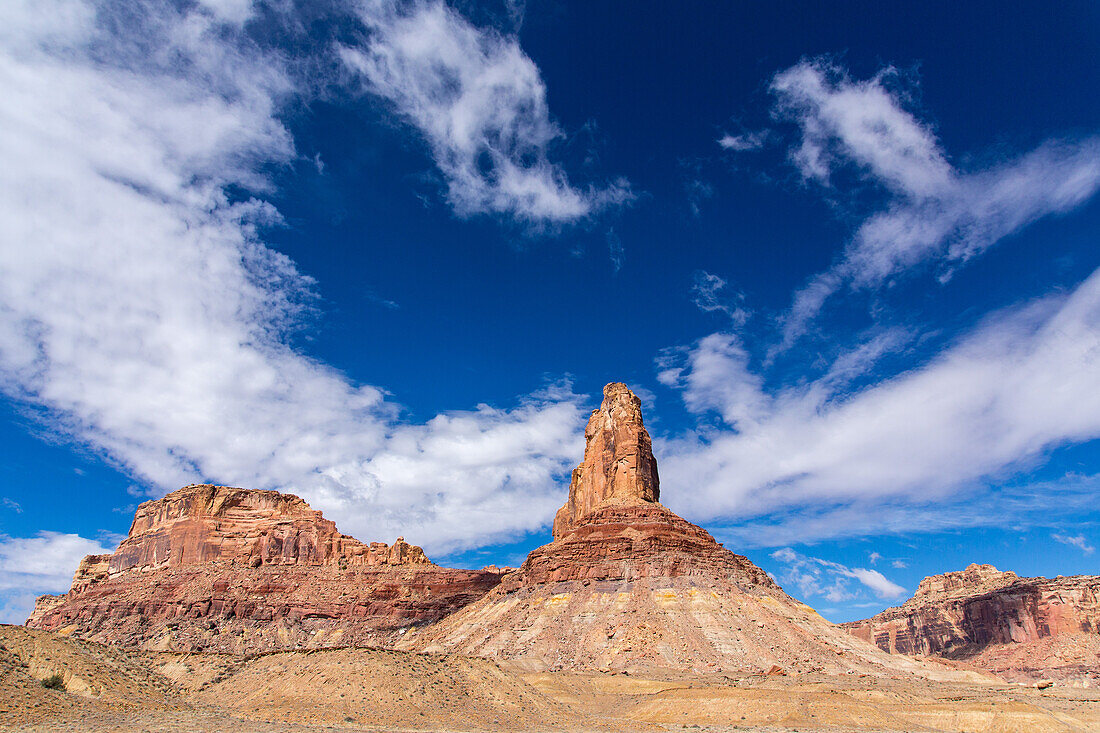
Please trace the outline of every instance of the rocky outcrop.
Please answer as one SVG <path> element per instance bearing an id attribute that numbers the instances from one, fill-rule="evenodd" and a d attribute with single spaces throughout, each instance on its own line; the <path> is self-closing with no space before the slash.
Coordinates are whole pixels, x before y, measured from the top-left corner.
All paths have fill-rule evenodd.
<path id="1" fill-rule="evenodd" d="M 556 517 L 553 542 L 532 551 L 518 570 L 506 576 L 497 588 L 473 604 L 404 638 L 400 647 L 429 652 L 454 652 L 508 660 L 521 668 L 533 670 L 613 670 L 644 671 L 659 668 L 704 672 L 763 673 L 775 667 L 789 672 L 915 670 L 919 665 L 883 652 L 846 633 L 788 595 L 748 559 L 723 547 L 705 530 L 681 518 L 658 502 L 657 467 L 641 417 L 639 400 L 622 384 L 609 384 L 604 391 L 604 402 L 587 423 L 585 461 L 574 471 L 568 501 Z"/>
<path id="2" fill-rule="evenodd" d="M 191 485 L 158 500 L 146 502 L 138 507 L 128 536 L 109 558 L 108 577 L 136 569 L 142 571 L 202 564 L 213 561 L 236 561 L 250 566 L 307 564 L 312 565 L 340 564 L 372 567 L 388 565 L 428 564 L 428 560 L 420 548 L 409 545 L 399 538 L 392 547 L 378 542 L 367 545 L 337 531 L 335 524 L 296 496 L 273 491 L 250 490 L 210 485 Z"/>
<path id="3" fill-rule="evenodd" d="M 994 566 L 974 564 L 964 570 L 926 577 L 920 584 L 914 596 L 899 607 L 890 608 L 868 619 L 843 625 L 850 633 L 873 643 L 885 651 L 910 655 L 936 655 L 969 662 L 1011 678 L 1079 676 L 1091 672 L 1100 673 L 1100 655 L 1093 654 L 1090 664 L 1087 651 L 1069 658 L 1058 649 L 1084 645 L 1089 649 L 1100 648 L 1100 576 L 1079 576 L 1048 578 L 1019 578 L 1015 573 L 998 571 Z M 1068 637 L 1057 644 L 1047 641 L 1050 637 Z M 1074 642 L 1069 637 L 1084 637 Z"/>
<path id="4" fill-rule="evenodd" d="M 88 555 L 83 558 L 79 564 L 72 583 L 71 590 L 78 592 L 82 591 L 92 584 L 107 579 L 110 575 L 110 565 L 111 555 Z"/>
<path id="5" fill-rule="evenodd" d="M 518 570 L 506 577 L 500 590 L 505 593 L 525 586 L 576 581 L 604 581 L 628 583 L 648 578 L 664 579 L 720 577 L 745 589 L 755 588 L 776 589 L 776 585 L 767 574 L 744 557 L 725 549 L 705 530 L 685 520 L 658 503 L 617 504 L 609 503 L 586 515 L 582 523 L 567 535 L 532 551 Z"/>
<path id="6" fill-rule="evenodd" d="M 585 430 L 586 446 L 583 462 L 573 471 L 567 503 L 557 512 L 553 525 L 553 538 L 558 539 L 572 531 L 584 517 L 606 502 L 633 504 L 658 502 L 659 498 L 659 480 L 656 462 L 652 453 L 651 439 L 643 424 L 639 399 L 623 383 L 611 383 L 604 388 L 602 405 L 592 413 Z"/>
<path id="7" fill-rule="evenodd" d="M 34 627 L 39 626 L 41 619 L 54 609 L 65 603 L 67 599 L 67 595 L 62 595 L 46 594 L 38 597 L 35 602 L 35 606 L 24 625 Z"/>
<path id="8" fill-rule="evenodd" d="M 248 652 L 304 647 L 389 644 L 410 626 L 432 622 L 477 599 L 500 581 L 501 569 L 459 570 L 439 567 L 430 562 L 421 549 L 399 538 L 391 545 L 380 542 L 366 544 L 337 531 L 335 524 L 292 494 L 195 484 L 138 507 L 129 535 L 111 555 L 90 555 L 81 562 L 68 595 L 41 597 L 26 624 L 95 640 L 158 649 Z"/>

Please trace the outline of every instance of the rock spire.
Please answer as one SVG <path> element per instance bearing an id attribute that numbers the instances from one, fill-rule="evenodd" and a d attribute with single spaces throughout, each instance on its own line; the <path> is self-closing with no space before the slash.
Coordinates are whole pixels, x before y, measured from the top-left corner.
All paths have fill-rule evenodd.
<path id="1" fill-rule="evenodd" d="M 603 389 L 603 401 L 599 409 L 593 411 L 585 431 L 586 444 L 584 460 L 573 472 L 567 502 L 556 514 L 553 526 L 553 537 L 558 540 L 573 531 L 584 517 L 606 502 L 636 503 L 641 502 L 659 502 L 659 478 L 650 437 L 643 424 L 640 400 L 624 383 L 610 383 Z"/>
<path id="2" fill-rule="evenodd" d="M 742 674 L 766 672 L 774 668 L 795 672 L 868 673 L 915 665 L 910 659 L 898 665 L 890 655 L 833 625 L 782 591 L 761 568 L 719 544 L 706 530 L 683 519 L 659 503 L 657 470 L 637 397 L 623 384 L 611 383 L 604 390 L 603 403 L 587 423 L 585 460 L 573 473 L 567 504 L 556 515 L 553 541 L 532 551 L 519 569 L 506 575 L 492 591 L 452 614 L 402 637 L 397 648 L 481 656 L 513 662 L 526 671 L 556 670 L 645 672 L 659 668 Z"/>

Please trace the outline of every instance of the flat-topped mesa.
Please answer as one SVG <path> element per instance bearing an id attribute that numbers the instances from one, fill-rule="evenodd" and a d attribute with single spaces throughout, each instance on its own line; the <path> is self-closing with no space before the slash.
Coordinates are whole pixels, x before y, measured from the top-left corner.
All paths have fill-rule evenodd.
<path id="1" fill-rule="evenodd" d="M 160 499 L 143 503 L 138 507 L 128 536 L 108 559 L 104 573 L 101 556 L 90 557 L 82 564 L 74 581 L 74 587 L 94 578 L 84 576 L 86 571 L 100 577 L 112 577 L 129 571 L 204 564 L 211 561 L 235 561 L 254 567 L 273 564 L 327 565 L 331 564 L 377 566 L 431 563 L 420 548 L 407 544 L 401 537 L 391 546 L 381 542 L 366 544 L 337 531 L 335 523 L 325 518 L 299 497 L 274 491 L 253 490 L 211 485 L 189 485 Z"/>
<path id="2" fill-rule="evenodd" d="M 297 496 L 277 492 L 194 484 L 138 507 L 128 537 L 110 555 L 89 555 L 81 561 L 67 595 L 40 597 L 26 625 L 107 643 L 161 649 L 247 653 L 302 647 L 391 644 L 411 626 L 434 622 L 484 595 L 499 583 L 504 572 L 498 569 L 472 570 L 444 568 L 431 563 L 421 549 L 399 538 L 391 545 L 381 542 L 364 543 L 337 531 L 336 525 Z"/>
<path id="3" fill-rule="evenodd" d="M 659 501 L 659 477 L 650 437 L 643 424 L 639 398 L 623 383 L 610 383 L 603 389 L 603 401 L 599 409 L 593 411 L 585 431 L 586 444 L 584 460 L 573 472 L 567 502 L 556 514 L 553 526 L 553 537 L 558 540 L 576 529 L 584 517 L 602 505 L 613 502 L 632 503 Z"/>

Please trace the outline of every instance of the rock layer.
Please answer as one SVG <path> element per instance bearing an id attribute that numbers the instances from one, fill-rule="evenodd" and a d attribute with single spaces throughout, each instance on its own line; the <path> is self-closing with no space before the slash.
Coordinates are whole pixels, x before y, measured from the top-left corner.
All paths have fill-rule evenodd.
<path id="1" fill-rule="evenodd" d="M 573 471 L 567 503 L 557 512 L 553 525 L 553 538 L 560 538 L 572 531 L 585 516 L 607 501 L 616 501 L 624 503 L 655 502 L 659 501 L 659 480 L 656 462 L 652 453 L 651 439 L 643 424 L 639 399 L 623 383 L 610 383 L 604 388 L 602 405 L 592 413 L 585 430 L 586 446 L 583 462 Z"/>
<path id="2" fill-rule="evenodd" d="M 660 668 L 707 672 L 828 671 L 924 670 L 918 663 L 887 654 L 846 633 L 782 591 L 761 568 L 718 544 L 709 533 L 658 504 L 656 463 L 641 418 L 639 400 L 622 384 L 605 387 L 603 406 L 593 414 L 586 430 L 585 462 L 574 472 L 568 501 L 556 517 L 553 542 L 531 552 L 521 567 L 484 598 L 402 640 L 401 647 L 430 652 L 454 652 L 507 660 L 529 670 L 646 670 Z"/>
<path id="3" fill-rule="evenodd" d="M 128 536 L 110 557 L 107 572 L 108 578 L 135 569 L 144 571 L 162 568 L 204 564 L 213 561 L 236 561 L 255 567 L 262 565 L 321 565 L 338 564 L 374 567 L 388 565 L 429 564 L 421 548 L 409 545 L 400 537 L 392 547 L 378 542 L 367 545 L 337 531 L 335 523 L 326 519 L 299 497 L 274 491 L 251 490 L 209 485 L 191 485 L 158 500 L 146 502 L 138 507 Z"/>
<path id="4" fill-rule="evenodd" d="M 139 506 L 129 535 L 111 555 L 91 555 L 81 561 L 68 595 L 40 597 L 27 626 L 62 631 L 93 640 L 160 649 L 247 652 L 303 647 L 388 644 L 412 625 L 432 622 L 480 597 L 499 582 L 502 570 L 456 570 L 432 565 L 421 549 L 398 538 L 393 545 L 377 542 L 366 544 L 338 532 L 335 525 L 295 495 L 197 484 Z"/>
<path id="5" fill-rule="evenodd" d="M 517 572 L 509 574 L 502 583 L 501 591 L 505 593 L 527 586 L 568 581 L 606 581 L 630 583 L 645 578 L 671 579 L 720 577 L 742 589 L 759 588 L 773 590 L 778 588 L 767 574 L 744 557 L 725 549 L 705 530 L 685 520 L 658 503 L 622 504 L 611 502 L 586 515 L 582 523 L 567 535 L 532 551 Z"/>
<path id="6" fill-rule="evenodd" d="M 1002 572 L 990 565 L 972 565 L 964 570 L 926 577 L 911 600 L 867 619 L 844 624 L 848 631 L 886 651 L 910 655 L 934 655 L 964 660 L 1010 678 L 1099 676 L 1100 658 L 1095 651 L 1100 645 L 1100 576 L 1077 576 L 1053 578 L 1022 578 L 1011 572 Z M 1050 637 L 1067 637 L 1059 643 L 1050 643 Z M 1071 651 L 1082 646 L 1082 653 Z"/>

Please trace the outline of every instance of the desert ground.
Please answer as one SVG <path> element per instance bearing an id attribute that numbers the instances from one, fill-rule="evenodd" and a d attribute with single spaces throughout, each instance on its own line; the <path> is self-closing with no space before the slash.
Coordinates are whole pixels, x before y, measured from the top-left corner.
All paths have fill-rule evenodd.
<path id="1" fill-rule="evenodd" d="M 0 637 L 0 729 L 17 731 L 303 731 L 712 731 L 1093 731 L 1100 730 L 1100 690 L 1054 686 L 1041 688 L 1003 683 L 981 673 L 945 675 L 943 679 L 814 674 L 694 675 L 655 670 L 652 674 L 547 672 L 529 673 L 479 658 L 358 648 L 281 652 L 248 656 L 129 651 L 17 626 L 1 626 Z M 44 688 L 40 681 L 56 673 L 63 677 L 65 690 Z"/>

